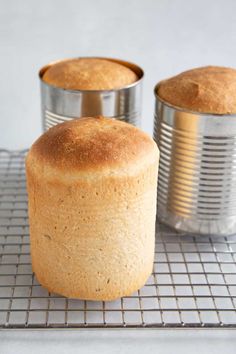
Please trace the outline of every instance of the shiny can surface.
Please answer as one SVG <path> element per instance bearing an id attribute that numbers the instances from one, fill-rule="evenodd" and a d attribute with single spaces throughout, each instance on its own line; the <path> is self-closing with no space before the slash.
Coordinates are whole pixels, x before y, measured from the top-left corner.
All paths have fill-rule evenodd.
<path id="1" fill-rule="evenodd" d="M 43 67 L 39 73 L 41 92 L 41 105 L 43 129 L 44 131 L 57 124 L 69 120 L 85 116 L 91 116 L 102 115 L 108 117 L 119 119 L 132 124 L 136 126 L 140 126 L 141 114 L 142 86 L 142 82 L 144 74 L 142 69 L 136 65 L 132 63 L 116 59 L 104 58 L 99 58 L 115 62 L 130 68 L 137 74 L 139 80 L 129 85 L 118 89 L 110 90 L 72 90 L 64 89 L 52 86 L 43 81 L 43 76 L 47 69 L 56 63 L 56 62 L 51 63 Z"/>
<path id="2" fill-rule="evenodd" d="M 156 86 L 155 91 L 156 99 L 154 129 L 154 137 L 160 149 L 160 159 L 158 189 L 158 203 L 157 210 L 160 221 L 176 229 L 190 233 L 208 235 L 227 235 L 236 233 L 236 115 L 219 115 L 190 112 L 169 105 L 158 97 Z"/>

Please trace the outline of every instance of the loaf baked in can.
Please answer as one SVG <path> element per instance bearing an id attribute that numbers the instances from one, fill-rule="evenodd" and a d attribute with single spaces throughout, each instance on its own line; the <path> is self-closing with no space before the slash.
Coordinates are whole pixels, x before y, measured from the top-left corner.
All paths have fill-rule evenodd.
<path id="1" fill-rule="evenodd" d="M 55 125 L 72 119 L 76 119 L 82 117 L 91 117 L 100 115 L 121 120 L 127 122 L 136 126 L 140 126 L 140 120 L 142 89 L 142 84 L 144 73 L 140 67 L 133 63 L 118 59 L 99 57 L 79 57 L 52 62 L 42 67 L 39 73 L 41 93 L 41 100 L 43 129 L 46 130 Z"/>
<path id="2" fill-rule="evenodd" d="M 196 112 L 218 114 L 236 114 L 236 69 L 232 68 L 216 66 L 207 66 L 189 70 L 179 74 L 171 78 L 162 81 L 158 84 L 156 92 L 159 98 L 165 102 L 177 108 L 185 109 L 189 111 Z"/>
<path id="3" fill-rule="evenodd" d="M 33 144 L 26 158 L 27 185 L 29 200 L 29 217 L 32 266 L 39 282 L 50 291 L 72 298 L 95 300 L 111 300 L 130 294 L 140 288 L 146 281 L 152 270 L 154 253 L 156 206 L 156 192 L 159 154 L 157 146 L 149 136 L 140 130 L 126 123 L 115 120 L 100 117 L 96 118 L 82 118 L 57 125 L 46 132 Z"/>
<path id="4" fill-rule="evenodd" d="M 182 232 L 196 235 L 217 236 L 227 236 L 236 232 L 236 210 L 234 181 L 236 168 L 235 157 L 236 125 L 236 70 L 232 68 L 216 66 L 207 66 L 186 71 L 178 75 L 160 82 L 156 85 L 155 90 L 156 101 L 155 112 L 154 136 L 160 150 L 160 157 L 158 187 L 158 200 L 157 213 L 160 221 Z"/>
<path id="5" fill-rule="evenodd" d="M 45 72 L 43 76 L 43 81 L 53 86 L 69 90 L 109 90 L 118 89 L 130 85 L 139 79 L 136 73 L 128 67 L 111 59 L 87 57 L 81 58 L 68 59 L 57 62 L 50 66 Z"/>

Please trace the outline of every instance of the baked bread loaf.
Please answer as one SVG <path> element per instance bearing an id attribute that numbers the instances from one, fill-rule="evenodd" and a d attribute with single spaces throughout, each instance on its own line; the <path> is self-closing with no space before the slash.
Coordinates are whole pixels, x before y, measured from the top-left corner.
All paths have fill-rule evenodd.
<path id="1" fill-rule="evenodd" d="M 77 90 L 110 90 L 124 87 L 133 83 L 138 80 L 138 76 L 134 71 L 127 67 L 109 59 L 91 58 L 78 58 L 76 59 L 71 59 L 58 62 L 47 69 L 43 76 L 43 80 L 47 83 L 54 86 L 66 89 Z"/>
<path id="2" fill-rule="evenodd" d="M 152 270 L 154 251 L 157 176 L 159 155 L 157 146 L 149 136 L 140 130 L 126 123 L 116 120 L 98 117 L 96 118 L 83 118 L 60 124 L 48 130 L 33 144 L 26 158 L 27 185 L 29 200 L 29 216 L 32 266 L 39 282 L 50 291 L 69 297 L 92 300 L 111 300 L 130 294 L 140 288 L 146 281 Z"/>
<path id="3" fill-rule="evenodd" d="M 171 78 L 160 82 L 157 88 L 157 95 L 166 102 L 176 107 L 183 108 L 192 111 L 205 113 L 222 114 L 231 114 L 236 113 L 236 70 L 231 68 L 214 66 L 208 66 L 189 70 Z"/>

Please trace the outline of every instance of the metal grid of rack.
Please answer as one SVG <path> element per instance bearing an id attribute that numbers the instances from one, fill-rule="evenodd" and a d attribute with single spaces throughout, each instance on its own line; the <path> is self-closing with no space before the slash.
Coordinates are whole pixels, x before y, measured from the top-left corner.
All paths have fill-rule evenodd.
<path id="1" fill-rule="evenodd" d="M 28 221 L 24 163 L 25 151 L 11 152 L 4 150 L 0 150 L 0 328 L 90 328 L 155 327 L 236 327 L 236 236 L 216 238 L 212 237 L 189 236 L 171 231 L 162 225 L 157 225 L 156 250 L 153 272 L 144 287 L 132 295 L 112 302 L 96 302 L 67 299 L 52 293 L 42 288 L 32 272 L 30 258 Z"/>

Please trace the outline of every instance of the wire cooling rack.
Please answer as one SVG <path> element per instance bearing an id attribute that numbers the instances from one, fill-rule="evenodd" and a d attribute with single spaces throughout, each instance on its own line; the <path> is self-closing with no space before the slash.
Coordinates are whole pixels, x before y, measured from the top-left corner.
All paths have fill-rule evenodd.
<path id="1" fill-rule="evenodd" d="M 132 295 L 112 302 L 95 302 L 67 299 L 52 293 L 42 288 L 32 272 L 29 248 L 29 236 L 24 163 L 25 151 L 15 152 L 0 150 L 0 328 L 60 328 L 111 327 L 115 328 L 126 327 L 236 327 L 236 236 L 216 238 L 212 237 L 188 236 L 171 231 L 161 225 L 157 225 L 156 251 L 153 272 L 144 287 Z"/>

